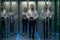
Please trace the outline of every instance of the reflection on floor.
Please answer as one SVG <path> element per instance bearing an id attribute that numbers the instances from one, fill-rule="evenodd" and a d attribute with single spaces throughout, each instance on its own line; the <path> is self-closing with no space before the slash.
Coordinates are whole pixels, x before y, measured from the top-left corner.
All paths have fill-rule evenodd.
<path id="1" fill-rule="evenodd" d="M 39 33 L 35 33 L 35 39 L 34 40 L 59 40 L 59 37 L 57 36 L 58 35 L 58 32 L 57 35 L 54 35 L 54 33 L 52 33 L 53 35 L 49 35 L 49 38 L 48 39 L 44 39 L 44 34 L 43 34 L 43 25 L 42 25 L 42 21 L 40 21 L 40 19 L 38 20 L 39 23 L 36 24 L 37 27 L 36 27 L 36 29 Z M 18 33 L 13 36 L 9 35 L 10 32 L 10 28 L 8 22 L 6 25 L 8 26 L 6 27 L 6 33 L 8 33 L 8 34 L 6 34 L 6 37 L 0 40 L 32 40 L 33 39 L 28 37 L 28 35 L 25 36 L 23 37 L 21 33 Z M 14 29 L 15 32 L 17 32 L 18 29 L 18 27 L 16 26 L 17 25 L 17 22 L 15 23 L 15 28 Z M 21 27 L 20 27 L 20 32 L 22 31 L 22 25 L 20 25 Z M 28 30 L 30 30 L 28 29 Z M 17 20 L 16 20 L 17 21 Z"/>
<path id="2" fill-rule="evenodd" d="M 17 34 L 13 36 L 8 35 L 7 37 L 2 39 L 3 40 L 33 40 L 33 39 L 28 37 L 28 35 L 27 35 L 23 37 L 22 35 L 18 34 Z M 36 36 L 34 40 L 37 40 L 37 38 Z"/>
<path id="3" fill-rule="evenodd" d="M 23 37 L 22 34 L 18 33 L 18 34 L 13 35 L 15 36 L 8 35 L 4 38 L 1 40 L 33 40 L 32 38 L 29 38 L 28 35 L 27 35 Z M 36 33 L 35 35 L 35 39 L 34 40 L 55 40 L 59 40 L 58 36 L 50 35 L 48 39 L 44 39 L 44 38 L 43 34 Z"/>

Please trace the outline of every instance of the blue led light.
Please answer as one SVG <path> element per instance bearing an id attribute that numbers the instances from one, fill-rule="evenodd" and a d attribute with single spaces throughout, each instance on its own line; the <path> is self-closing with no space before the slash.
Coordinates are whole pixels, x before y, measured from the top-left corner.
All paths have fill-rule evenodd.
<path id="1" fill-rule="evenodd" d="M 57 36 L 59 36 L 59 33 L 56 33 Z"/>
<path id="2" fill-rule="evenodd" d="M 36 31 L 36 33 L 38 40 L 41 40 L 38 33 Z"/>
<path id="3" fill-rule="evenodd" d="M 19 40 L 19 37 L 20 33 L 18 33 L 16 39 L 17 40 Z"/>

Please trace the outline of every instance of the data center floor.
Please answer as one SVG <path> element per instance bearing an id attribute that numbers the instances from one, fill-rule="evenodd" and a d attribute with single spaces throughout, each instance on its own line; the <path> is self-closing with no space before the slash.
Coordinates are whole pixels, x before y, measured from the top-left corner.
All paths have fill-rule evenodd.
<path id="1" fill-rule="evenodd" d="M 1 40 L 33 40 L 32 38 L 29 38 L 28 35 L 24 36 L 24 37 L 19 33 L 17 34 L 16 34 L 13 36 L 9 35 L 9 34 L 4 38 Z M 55 36 L 52 35 L 51 37 L 50 35 L 48 39 L 44 39 L 44 38 L 43 34 L 40 34 L 36 33 L 35 35 L 35 39 L 34 40 L 55 40 L 59 40 L 58 36 L 55 35 Z"/>

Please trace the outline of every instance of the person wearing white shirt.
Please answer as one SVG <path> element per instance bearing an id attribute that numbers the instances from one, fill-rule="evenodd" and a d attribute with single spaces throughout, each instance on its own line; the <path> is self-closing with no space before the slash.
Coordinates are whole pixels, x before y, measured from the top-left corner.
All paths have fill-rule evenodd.
<path id="1" fill-rule="evenodd" d="M 36 20 L 38 19 L 38 14 L 37 10 L 34 9 L 34 5 L 32 3 L 30 6 L 30 10 L 28 10 L 28 15 L 27 15 L 29 23 L 29 37 L 31 37 L 31 34 L 33 39 L 34 39 L 35 29 Z M 32 31 L 32 32 L 31 33 L 31 31 Z"/>
<path id="2" fill-rule="evenodd" d="M 0 19 L 1 19 L 1 28 L 2 28 L 1 34 L 2 34 L 2 39 L 5 36 L 6 33 L 5 32 L 6 32 L 6 29 L 5 29 L 5 19 L 7 18 L 7 13 L 6 10 L 4 9 L 4 5 L 1 5 L 1 14 L 0 14 Z M 4 33 L 3 33 L 4 32 Z M 4 34 L 4 35 L 3 35 Z"/>
<path id="3" fill-rule="evenodd" d="M 23 28 L 22 26 L 23 30 L 22 29 L 23 32 L 23 36 L 27 34 L 27 30 L 28 18 L 27 17 L 28 11 L 26 7 L 24 7 L 24 11 L 22 13 L 22 24 Z"/>
<path id="4" fill-rule="evenodd" d="M 48 8 L 48 4 L 45 4 L 44 10 L 41 11 L 41 18 L 43 19 L 44 31 L 44 39 L 48 38 L 48 28 L 49 22 L 48 24 L 48 19 L 51 18 L 52 14 L 51 16 L 50 11 Z"/>

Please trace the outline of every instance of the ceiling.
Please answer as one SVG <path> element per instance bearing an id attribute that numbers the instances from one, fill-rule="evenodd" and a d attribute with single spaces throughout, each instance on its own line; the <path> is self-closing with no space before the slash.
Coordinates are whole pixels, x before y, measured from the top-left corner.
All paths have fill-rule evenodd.
<path id="1" fill-rule="evenodd" d="M 26 0 L 0 0 L 3 1 L 28 1 Z M 46 1 L 44 0 L 28 0 L 31 1 Z M 48 0 L 50 1 L 52 1 L 52 0 Z M 56 1 L 58 0 L 53 0 L 55 1 Z M 47 0 L 45 0 L 47 1 L 49 1 Z"/>

